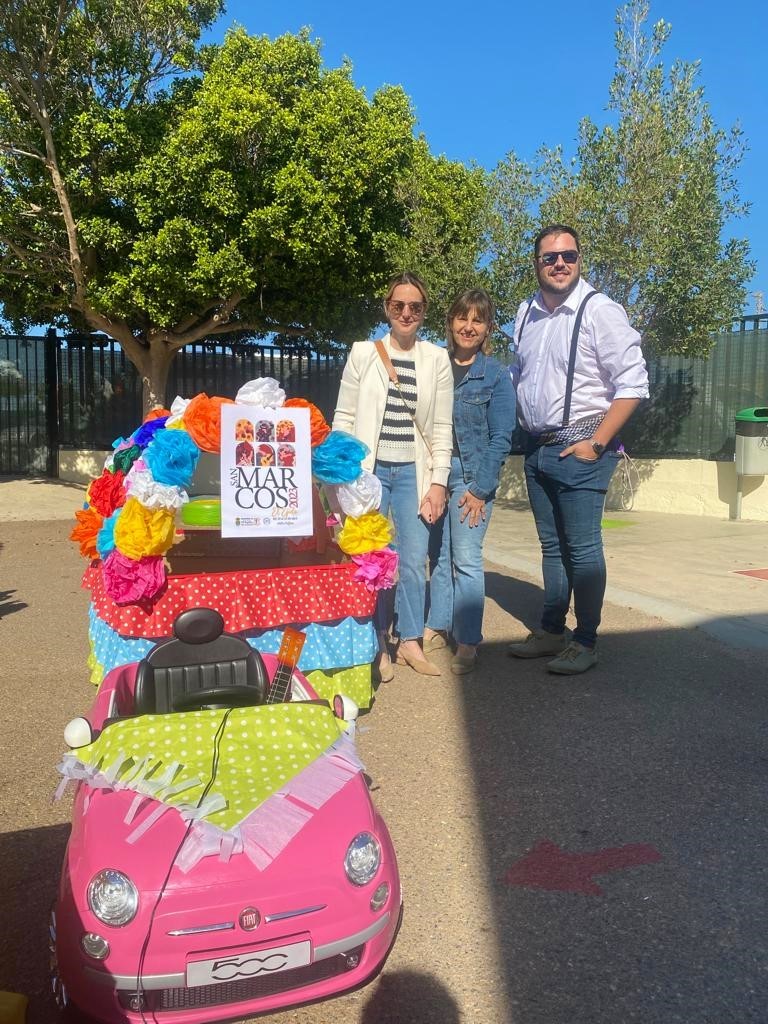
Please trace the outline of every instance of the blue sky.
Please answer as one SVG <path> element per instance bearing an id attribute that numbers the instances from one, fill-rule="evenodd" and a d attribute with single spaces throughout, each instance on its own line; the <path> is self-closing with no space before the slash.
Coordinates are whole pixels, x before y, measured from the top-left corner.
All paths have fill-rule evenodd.
<path id="1" fill-rule="evenodd" d="M 354 63 L 354 80 L 370 94 L 383 84 L 401 84 L 414 104 L 419 126 L 434 152 L 465 162 L 473 160 L 490 169 L 511 150 L 528 161 L 540 146 L 562 144 L 567 154 L 573 153 L 579 119 L 588 114 L 598 125 L 605 123 L 608 88 L 614 70 L 615 1 L 591 0 L 583 4 L 517 4 L 504 0 L 430 0 L 399 5 L 369 5 L 358 0 L 231 0 L 213 35 L 216 39 L 235 21 L 252 33 L 274 36 L 307 26 L 322 40 L 325 63 L 336 67 L 345 55 Z M 763 291 L 768 309 L 768 195 L 766 191 L 768 156 L 768 80 L 760 51 L 768 34 L 768 6 L 759 0 L 732 0 L 728 5 L 707 0 L 653 0 L 649 21 L 666 20 L 673 29 L 663 55 L 667 67 L 676 58 L 701 61 L 699 81 L 717 124 L 724 129 L 739 121 L 750 146 L 739 173 L 741 196 L 752 204 L 748 217 L 736 223 L 728 234 L 749 239 L 757 270 L 749 291 Z M 755 312 L 755 299 L 749 296 L 744 312 Z"/>

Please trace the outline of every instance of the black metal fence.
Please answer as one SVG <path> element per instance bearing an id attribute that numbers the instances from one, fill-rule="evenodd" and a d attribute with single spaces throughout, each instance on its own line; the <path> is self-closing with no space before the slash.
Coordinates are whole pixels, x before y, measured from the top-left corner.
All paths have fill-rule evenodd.
<path id="1" fill-rule="evenodd" d="M 108 449 L 116 437 L 127 436 L 141 420 L 141 384 L 138 374 L 117 344 L 108 338 L 74 336 L 59 338 L 51 331 L 47 337 L 0 336 L 0 473 L 57 475 L 58 448 Z M 627 448 L 635 457 L 731 460 L 734 450 L 734 415 L 742 408 L 768 404 L 768 314 L 741 318 L 735 330 L 720 335 L 708 360 L 666 356 L 649 360 L 651 399 L 638 412 L 622 435 Z M 291 350 L 249 345 L 230 346 L 206 341 L 181 350 L 172 366 L 167 395 L 169 403 L 178 394 L 188 398 L 200 392 L 233 397 L 244 382 L 264 375 L 278 379 L 290 396 L 306 397 L 331 418 L 346 350 L 323 356 L 298 347 Z"/>
<path id="2" fill-rule="evenodd" d="M 59 404 L 59 442 L 63 447 L 101 449 L 110 447 L 113 440 L 134 430 L 142 418 L 141 383 L 138 373 L 117 344 L 106 337 L 94 346 L 90 339 L 71 338 L 58 342 Z M 171 367 L 166 397 L 169 404 L 177 394 L 189 398 L 201 392 L 233 398 L 244 382 L 266 375 L 278 379 L 290 397 L 304 397 L 316 404 L 328 417 L 332 415 L 346 351 L 321 356 L 306 349 L 281 349 L 244 344 L 233 346 L 201 341 L 181 349 Z"/>

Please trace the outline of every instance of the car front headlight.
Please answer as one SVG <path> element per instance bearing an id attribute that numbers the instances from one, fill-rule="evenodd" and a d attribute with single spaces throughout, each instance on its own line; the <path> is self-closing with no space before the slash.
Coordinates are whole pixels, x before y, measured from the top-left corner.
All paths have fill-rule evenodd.
<path id="1" fill-rule="evenodd" d="M 91 910 L 103 923 L 113 926 L 122 926 L 128 924 L 136 915 L 138 908 L 138 892 L 135 886 L 125 874 L 114 869 L 106 869 L 95 875 L 88 886 L 88 903 Z"/>
<path id="2" fill-rule="evenodd" d="M 379 845 L 375 837 L 366 831 L 357 835 L 350 844 L 347 850 L 344 861 L 345 871 L 349 880 L 355 885 L 362 886 L 370 882 L 375 875 L 379 867 L 381 859 L 381 853 Z"/>

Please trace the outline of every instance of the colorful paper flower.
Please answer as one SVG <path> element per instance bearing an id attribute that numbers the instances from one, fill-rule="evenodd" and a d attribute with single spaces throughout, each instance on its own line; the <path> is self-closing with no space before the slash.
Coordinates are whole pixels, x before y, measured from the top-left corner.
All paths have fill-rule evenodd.
<path id="1" fill-rule="evenodd" d="M 184 412 L 183 419 L 184 425 L 193 440 L 201 450 L 212 453 L 220 453 L 221 445 L 221 409 L 222 405 L 234 404 L 231 399 L 217 396 L 209 397 L 204 393 L 200 393 L 191 400 Z"/>
<path id="2" fill-rule="evenodd" d="M 323 442 L 327 437 L 331 429 L 320 410 L 313 404 L 305 399 L 297 398 L 292 398 L 284 401 L 284 408 L 305 408 L 309 409 L 310 415 L 310 424 L 311 446 L 314 448 Z"/>
<path id="3" fill-rule="evenodd" d="M 341 431 L 331 431 L 323 443 L 314 448 L 312 454 L 312 471 L 316 478 L 323 483 L 330 484 L 349 483 L 361 474 L 361 462 L 369 452 L 366 445 L 353 436 Z"/>
<path id="4" fill-rule="evenodd" d="M 101 476 L 93 480 L 88 490 L 88 498 L 90 505 L 94 508 L 105 518 L 109 517 L 114 511 L 125 503 L 126 495 L 124 484 L 124 472 L 117 468 L 114 472 L 106 470 L 102 472 Z"/>
<path id="5" fill-rule="evenodd" d="M 164 416 L 157 416 L 145 421 L 132 435 L 133 442 L 141 448 L 145 448 L 151 441 L 158 430 L 163 429 L 170 414 L 166 412 Z"/>
<path id="6" fill-rule="evenodd" d="M 181 507 L 189 501 L 189 495 L 181 487 L 157 483 L 142 460 L 139 460 L 125 478 L 125 489 L 128 496 L 135 498 L 148 508 L 152 509 L 156 508 L 177 509 Z"/>
<path id="7" fill-rule="evenodd" d="M 95 509 L 90 507 L 75 511 L 75 516 L 78 522 L 70 534 L 70 539 L 78 543 L 82 556 L 91 559 L 97 558 L 98 554 L 96 543 L 97 535 L 104 522 L 103 516 Z"/>
<path id="8" fill-rule="evenodd" d="M 269 377 L 260 377 L 245 383 L 238 391 L 235 399 L 236 403 L 276 409 L 282 407 L 285 402 L 285 392 L 280 386 L 278 381 Z"/>
<path id="9" fill-rule="evenodd" d="M 337 545 L 348 555 L 360 554 L 385 547 L 389 544 L 392 538 L 391 526 L 387 518 L 378 512 L 371 512 L 357 518 L 348 517 L 337 538 Z"/>
<path id="10" fill-rule="evenodd" d="M 143 557 L 137 560 L 125 556 L 118 550 L 114 550 L 105 559 L 102 566 L 102 575 L 106 593 L 118 604 L 129 604 L 154 598 L 165 585 L 166 579 L 163 558 L 159 556 Z"/>
<path id="11" fill-rule="evenodd" d="M 398 562 L 398 555 L 392 548 L 386 547 L 381 549 L 352 555 L 352 560 L 358 567 L 354 574 L 354 579 L 363 582 L 367 589 L 372 592 L 382 589 L 390 588 L 394 585 Z"/>
<path id="12" fill-rule="evenodd" d="M 119 470 L 123 473 L 127 473 L 135 462 L 141 456 L 142 450 L 138 444 L 133 444 L 128 447 L 117 450 L 113 456 L 113 467 L 115 471 Z"/>
<path id="13" fill-rule="evenodd" d="M 180 396 L 176 396 L 171 406 L 170 414 L 165 424 L 166 428 L 177 427 L 183 422 L 183 416 L 186 409 L 190 403 L 190 399 L 185 399 Z"/>
<path id="14" fill-rule="evenodd" d="M 117 509 L 113 515 L 105 519 L 96 539 L 96 545 L 99 556 L 103 559 L 115 548 L 114 532 L 116 523 L 121 514 L 122 509 Z"/>
<path id="15" fill-rule="evenodd" d="M 163 555 L 172 544 L 174 533 L 174 514 L 166 509 L 146 509 L 136 498 L 129 498 L 124 506 L 114 529 L 115 547 L 129 558 L 137 560 L 150 555 Z"/>
<path id="16" fill-rule="evenodd" d="M 143 457 L 155 480 L 160 483 L 186 488 L 190 483 L 200 455 L 200 449 L 185 430 L 166 430 L 158 432 L 144 452 Z"/>
<path id="17" fill-rule="evenodd" d="M 382 488 L 380 480 L 373 474 L 363 470 L 357 478 L 349 483 L 336 485 L 329 487 L 342 511 L 348 516 L 357 517 L 378 509 L 381 503 Z"/>

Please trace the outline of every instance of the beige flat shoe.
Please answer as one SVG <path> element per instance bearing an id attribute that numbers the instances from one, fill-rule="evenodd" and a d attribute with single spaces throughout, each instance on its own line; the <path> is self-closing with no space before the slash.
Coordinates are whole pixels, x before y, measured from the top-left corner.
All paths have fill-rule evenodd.
<path id="1" fill-rule="evenodd" d="M 417 658 L 407 654 L 405 651 L 398 650 L 395 660 L 397 664 L 408 666 L 419 674 L 427 676 L 440 676 L 441 672 L 439 668 L 427 660 L 422 658 Z"/>
<path id="2" fill-rule="evenodd" d="M 448 647 L 448 641 L 445 635 L 440 630 L 427 634 L 426 631 L 423 640 L 423 649 L 425 653 L 428 653 Z"/>
<path id="3" fill-rule="evenodd" d="M 384 683 L 391 682 L 394 678 L 394 669 L 391 660 L 388 660 L 383 664 L 375 662 L 372 667 L 372 675 L 375 682 Z"/>
<path id="4" fill-rule="evenodd" d="M 475 670 L 477 661 L 477 654 L 470 657 L 465 657 L 456 655 L 451 658 L 450 666 L 452 673 L 458 675 L 469 674 Z"/>

